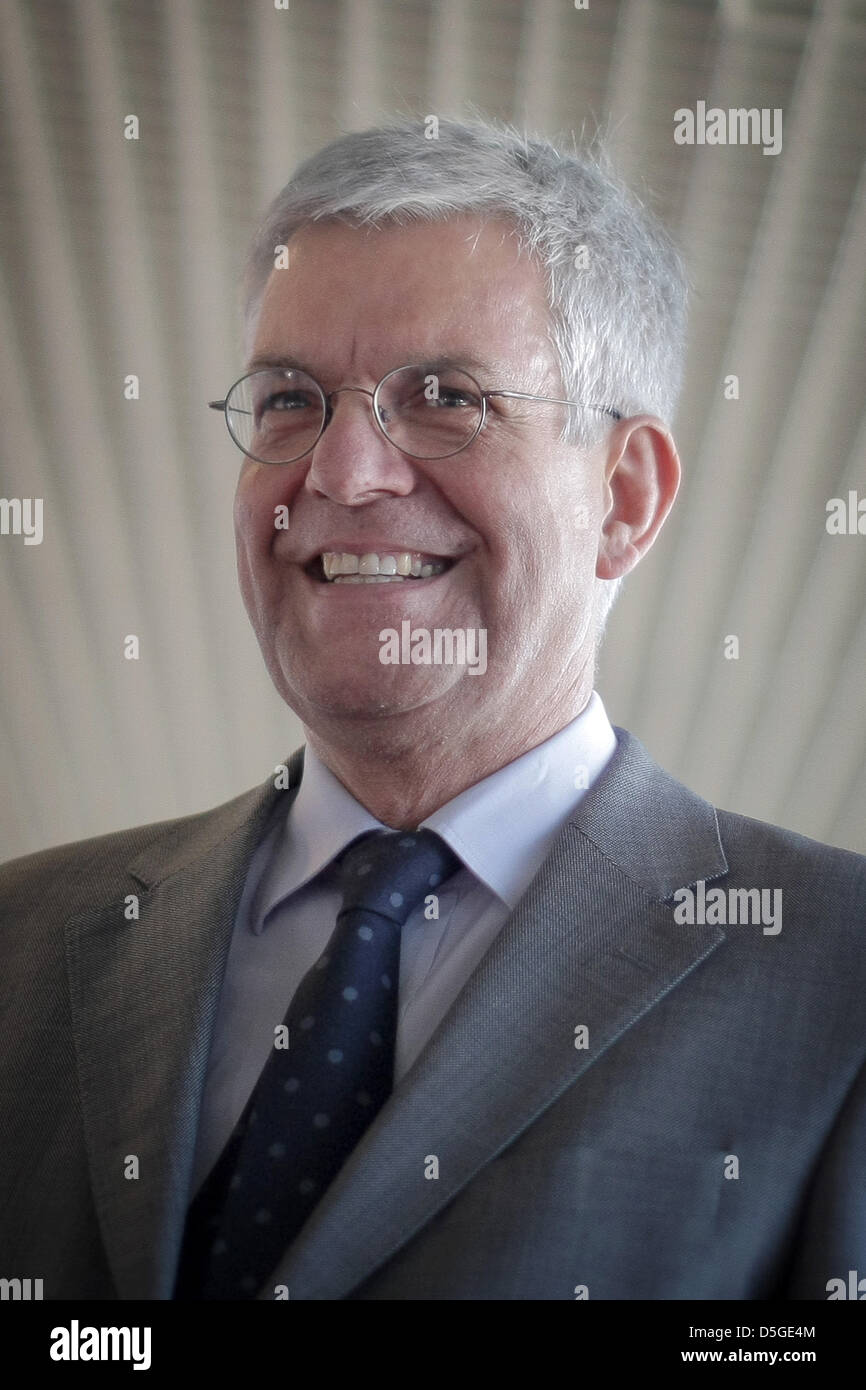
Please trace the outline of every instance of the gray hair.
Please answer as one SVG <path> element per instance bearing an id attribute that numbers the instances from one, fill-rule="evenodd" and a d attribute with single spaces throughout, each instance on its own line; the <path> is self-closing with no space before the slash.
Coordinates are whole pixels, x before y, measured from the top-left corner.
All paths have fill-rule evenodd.
<path id="1" fill-rule="evenodd" d="M 341 136 L 303 163 L 268 208 L 253 241 L 247 265 L 245 315 L 250 342 L 277 248 L 305 224 L 327 219 L 368 226 L 442 220 L 464 213 L 511 221 L 522 248 L 537 260 L 545 275 L 551 317 L 550 334 L 567 398 L 611 407 L 625 416 L 648 412 L 670 423 L 680 391 L 684 353 L 686 282 L 680 257 L 658 220 L 613 173 L 602 148 L 569 152 L 503 124 L 429 117 L 425 121 L 407 120 Z M 574 410 L 563 437 L 584 449 L 603 437 L 611 420 L 600 412 Z M 621 581 L 598 581 L 597 629 L 599 636 Z"/>

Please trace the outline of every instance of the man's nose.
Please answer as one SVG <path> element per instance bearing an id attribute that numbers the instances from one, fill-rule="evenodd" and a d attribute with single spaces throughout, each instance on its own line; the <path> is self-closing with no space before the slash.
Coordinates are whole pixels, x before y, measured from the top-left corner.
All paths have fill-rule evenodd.
<path id="1" fill-rule="evenodd" d="M 328 395 L 329 418 L 323 433 L 312 452 L 305 482 L 306 489 L 344 505 L 357 505 L 384 496 L 399 496 L 408 494 L 416 484 L 415 464 L 385 437 L 374 416 L 372 392 L 360 387 L 341 387 Z"/>

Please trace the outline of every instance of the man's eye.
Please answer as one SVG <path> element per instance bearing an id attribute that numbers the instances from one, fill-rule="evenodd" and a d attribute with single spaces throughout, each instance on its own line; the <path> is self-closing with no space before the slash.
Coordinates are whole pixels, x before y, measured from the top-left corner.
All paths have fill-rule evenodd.
<path id="1" fill-rule="evenodd" d="M 422 395 L 421 391 L 412 403 L 428 407 L 453 408 L 478 408 L 480 403 L 476 395 L 460 386 L 446 386 L 440 383 L 435 392 L 425 390 Z"/>
<path id="2" fill-rule="evenodd" d="M 272 411 L 289 411 L 301 408 L 309 407 L 312 403 L 308 393 L 297 391 L 282 391 L 268 396 L 259 407 L 259 413 L 261 417 Z"/>
<path id="3" fill-rule="evenodd" d="M 449 407 L 464 407 L 476 405 L 475 398 L 456 388 L 440 388 L 438 395 L 432 398 L 430 403 L 436 406 Z"/>

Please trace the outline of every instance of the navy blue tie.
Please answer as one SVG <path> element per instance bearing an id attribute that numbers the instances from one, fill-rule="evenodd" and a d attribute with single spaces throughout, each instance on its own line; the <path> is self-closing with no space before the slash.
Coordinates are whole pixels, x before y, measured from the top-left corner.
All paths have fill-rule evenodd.
<path id="1" fill-rule="evenodd" d="M 352 844 L 338 864 L 343 901 L 334 931 L 323 953 L 300 983 L 283 1022 L 289 1036 L 279 1036 L 234 1133 L 189 1210 L 175 1295 L 176 1299 L 250 1299 L 255 1297 L 392 1090 L 397 1015 L 401 928 L 415 907 L 456 870 L 459 861 L 433 831 L 371 831 Z"/>

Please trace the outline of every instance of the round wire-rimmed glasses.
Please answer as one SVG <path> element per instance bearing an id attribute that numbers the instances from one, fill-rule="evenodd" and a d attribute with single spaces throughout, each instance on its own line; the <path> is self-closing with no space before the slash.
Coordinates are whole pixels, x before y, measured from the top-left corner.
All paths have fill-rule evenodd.
<path id="1" fill-rule="evenodd" d="M 612 408 L 509 390 L 483 390 L 469 371 L 459 367 L 410 364 L 389 371 L 373 390 L 348 385 L 328 393 L 303 369 L 292 367 L 266 367 L 247 373 L 232 385 L 224 400 L 208 402 L 210 408 L 222 410 L 231 439 L 246 456 L 260 463 L 285 464 L 299 461 L 315 447 L 333 415 L 332 399 L 343 391 L 357 391 L 370 397 L 374 419 L 384 437 L 409 457 L 430 460 L 452 457 L 473 442 L 485 425 L 490 397 L 509 397 L 600 411 L 617 420 L 623 416 Z"/>

